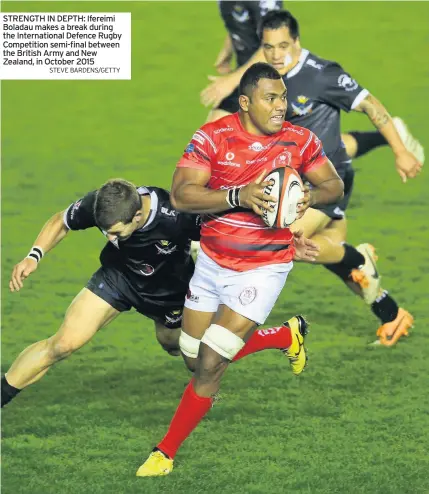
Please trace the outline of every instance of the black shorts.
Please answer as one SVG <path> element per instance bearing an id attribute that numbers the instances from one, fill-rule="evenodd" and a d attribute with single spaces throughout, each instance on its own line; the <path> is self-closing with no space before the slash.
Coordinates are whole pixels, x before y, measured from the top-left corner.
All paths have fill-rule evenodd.
<path id="1" fill-rule="evenodd" d="M 344 197 L 339 201 L 333 204 L 316 206 L 318 205 L 311 206 L 314 208 L 321 211 L 331 218 L 336 220 L 343 219 L 350 200 L 353 188 L 354 178 L 355 173 L 351 163 L 350 157 L 346 153 L 344 149 L 334 156 L 330 158 L 344 184 Z"/>
<path id="2" fill-rule="evenodd" d="M 163 300 L 159 296 L 155 299 L 139 293 L 139 288 L 119 270 L 112 267 L 103 266 L 96 271 L 87 283 L 86 288 L 105 301 L 114 308 L 121 312 L 128 311 L 133 308 L 143 315 L 153 320 L 161 323 L 169 329 L 175 329 L 181 327 L 183 307 L 187 290 L 183 290 L 183 285 L 179 290 L 175 290 L 173 285 L 168 287 L 168 296 Z"/>
<path id="3" fill-rule="evenodd" d="M 236 113 L 239 109 L 239 105 L 238 101 L 239 97 L 239 92 L 238 88 L 236 88 L 233 93 L 232 93 L 227 97 L 221 101 L 217 108 L 218 109 L 231 113 Z"/>

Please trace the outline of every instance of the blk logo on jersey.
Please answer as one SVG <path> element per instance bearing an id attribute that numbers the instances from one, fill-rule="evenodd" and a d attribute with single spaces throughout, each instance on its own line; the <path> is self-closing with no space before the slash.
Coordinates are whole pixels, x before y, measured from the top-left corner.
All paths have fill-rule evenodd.
<path id="1" fill-rule="evenodd" d="M 356 81 L 346 74 L 343 74 L 339 76 L 338 81 L 338 85 L 343 88 L 347 91 L 353 91 L 357 89 L 358 88 L 358 84 Z"/>
<path id="2" fill-rule="evenodd" d="M 174 210 L 169 210 L 169 209 L 165 207 L 161 207 L 161 213 L 166 215 L 168 216 L 175 217 L 176 215 L 176 211 Z"/>
<path id="3" fill-rule="evenodd" d="M 302 95 L 300 95 L 299 97 L 298 95 L 296 102 L 292 102 L 291 105 L 293 110 L 293 114 L 299 116 L 303 116 L 311 113 L 313 108 L 314 103 L 307 97 Z"/>

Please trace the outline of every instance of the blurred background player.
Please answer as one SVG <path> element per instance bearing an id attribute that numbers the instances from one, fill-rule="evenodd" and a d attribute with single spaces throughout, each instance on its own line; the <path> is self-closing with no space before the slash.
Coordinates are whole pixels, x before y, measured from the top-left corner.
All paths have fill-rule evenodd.
<path id="1" fill-rule="evenodd" d="M 388 346 L 396 343 L 400 336 L 406 335 L 413 322 L 413 317 L 399 306 L 386 291 L 381 289 L 381 280 L 376 268 L 376 258 L 373 247 L 365 243 L 355 248 L 344 243 L 346 239 L 346 224 L 345 213 L 353 188 L 354 173 L 349 156 L 345 152 L 340 133 L 340 110 L 364 112 L 390 145 L 395 155 L 396 168 L 403 181 L 416 176 L 422 165 L 404 145 L 391 118 L 383 105 L 361 86 L 337 63 L 325 60 L 301 48 L 298 21 L 287 11 L 272 11 L 265 16 L 261 23 L 262 50 L 264 58 L 281 73 L 288 91 L 288 104 L 286 119 L 295 124 L 310 129 L 322 140 L 325 151 L 345 183 L 345 197 L 337 204 L 315 209 L 311 208 L 302 219 L 292 227 L 302 229 L 305 236 L 314 239 L 321 249 L 317 262 L 323 264 L 337 275 L 356 293 L 362 296 L 379 320 L 381 324 L 377 331 L 381 343 Z M 362 269 L 352 271 L 344 265 L 349 258 L 361 260 Z M 243 72 L 245 65 L 236 71 Z"/>
<path id="2" fill-rule="evenodd" d="M 183 305 L 189 281 L 194 271 L 194 264 L 189 254 L 191 239 L 198 239 L 200 227 L 199 216 L 177 212 L 171 204 L 168 191 L 154 187 L 137 187 L 121 178 L 109 181 L 99 189 L 91 192 L 69 206 L 65 211 L 56 213 L 43 227 L 27 257 L 14 267 L 9 285 L 12 292 L 19 291 L 23 286 L 23 281 L 36 270 L 42 257 L 64 239 L 69 230 L 84 230 L 96 226 L 109 240 L 100 255 L 101 266 L 69 306 L 59 331 L 51 337 L 28 346 L 17 358 L 1 381 L 1 407 L 5 405 L 24 388 L 42 378 L 53 364 L 67 357 L 87 343 L 99 329 L 109 324 L 117 315 L 134 307 L 140 313 L 154 320 L 157 340 L 170 355 L 180 355 L 179 342 Z"/>
<path id="3" fill-rule="evenodd" d="M 224 43 L 214 64 L 219 74 L 225 75 L 232 71 L 232 63 L 234 56 L 238 67 L 244 67 L 241 71 L 233 72 L 227 77 L 208 77 L 213 83 L 201 92 L 201 101 L 206 106 L 212 105 L 207 121 L 212 121 L 231 113 L 238 111 L 238 86 L 240 78 L 246 68 L 253 63 L 260 61 L 266 61 L 260 42 L 259 31 L 261 20 L 268 12 L 281 10 L 283 6 L 283 1 L 233 1 L 222 0 L 218 2 L 220 11 L 227 33 Z M 349 157 L 357 158 L 380 146 L 388 145 L 388 142 L 383 134 L 377 131 L 352 131 L 341 135 Z M 412 136 L 403 120 L 395 116 L 392 120 L 399 135 L 405 146 L 423 165 L 424 159 L 424 152 L 420 143 Z M 297 112 L 309 111 L 309 102 L 306 106 L 304 101 L 296 101 Z M 292 68 L 297 61 L 290 58 L 293 54 L 285 52 L 285 56 L 290 62 L 283 64 Z M 315 132 L 321 139 L 323 136 Z"/>
<path id="4" fill-rule="evenodd" d="M 267 63 L 258 63 L 247 69 L 240 83 L 240 112 L 205 125 L 196 131 L 177 166 L 173 181 L 171 194 L 173 205 L 179 210 L 195 213 L 204 213 L 201 232 L 202 246 L 186 299 L 180 344 L 182 352 L 195 363 L 195 375 L 187 387 L 166 435 L 137 472 L 138 477 L 168 475 L 173 470 L 173 459 L 178 449 L 210 409 L 224 372 L 230 362 L 265 348 L 270 348 L 274 339 L 279 349 L 286 348 L 295 375 L 303 371 L 306 361 L 304 347 L 305 322 L 299 315 L 278 328 L 272 328 L 273 338 L 267 339 L 254 329 L 266 320 L 285 284 L 294 256 L 293 233 L 288 229 L 268 228 L 259 216 L 263 213 L 262 206 L 273 198 L 265 194 L 262 179 L 282 157 L 289 156 L 291 165 L 302 173 L 313 185 L 311 196 L 312 202 L 325 204 L 336 201 L 343 194 L 343 183 L 325 154 L 320 141 L 313 133 L 284 121 L 286 109 L 286 90 L 280 74 Z M 300 210 L 302 214 L 310 198 L 308 194 Z M 265 151 L 263 159 L 257 159 L 262 147 Z"/>

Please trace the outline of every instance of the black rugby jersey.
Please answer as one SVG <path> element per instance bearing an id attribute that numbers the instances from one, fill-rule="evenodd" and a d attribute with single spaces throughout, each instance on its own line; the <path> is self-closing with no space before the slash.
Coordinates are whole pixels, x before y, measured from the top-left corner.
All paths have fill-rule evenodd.
<path id="1" fill-rule="evenodd" d="M 260 46 L 260 41 L 258 35 L 258 30 L 261 19 L 267 13 L 272 10 L 278 10 L 282 8 L 283 1 L 270 0 L 252 1 L 233 1 L 219 0 L 219 5 L 220 13 L 226 28 L 230 36 L 236 56 L 238 67 L 247 62 Z"/>
<path id="2" fill-rule="evenodd" d="M 282 78 L 287 88 L 287 99 L 288 107 L 285 119 L 293 124 L 309 129 L 321 139 L 325 151 L 330 160 L 336 163 L 335 155 L 340 152 L 343 147 L 341 140 L 340 119 L 341 109 L 347 112 L 353 109 L 370 93 L 356 82 L 338 63 L 322 59 L 307 50 L 303 49 L 298 64 Z"/>
<path id="3" fill-rule="evenodd" d="M 155 280 L 164 284 L 168 284 L 170 280 L 175 283 L 188 283 L 190 270 L 193 271 L 193 261 L 190 255 L 190 240 L 199 240 L 200 220 L 199 215 L 177 212 L 171 204 L 169 192 L 161 188 L 141 186 L 137 188 L 140 195 L 150 195 L 151 203 L 151 210 L 145 225 L 136 231 L 127 239 L 123 241 L 107 242 L 100 255 L 100 261 L 103 266 L 111 266 L 123 271 L 124 275 L 131 277 L 133 282 L 140 281 L 146 284 Z M 96 227 L 93 209 L 96 195 L 96 191 L 92 191 L 69 206 L 64 215 L 64 223 L 71 230 L 82 230 L 92 227 Z M 105 236 L 107 233 L 100 229 Z"/>

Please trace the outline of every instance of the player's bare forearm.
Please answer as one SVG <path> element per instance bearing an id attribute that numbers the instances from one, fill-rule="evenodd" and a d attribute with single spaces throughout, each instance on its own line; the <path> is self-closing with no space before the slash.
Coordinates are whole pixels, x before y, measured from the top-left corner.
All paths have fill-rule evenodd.
<path id="1" fill-rule="evenodd" d="M 308 194 L 305 194 L 304 198 L 308 197 L 308 205 L 311 206 L 314 204 L 330 204 L 338 201 L 343 197 L 344 189 L 344 185 L 334 166 L 330 160 L 326 159 L 324 163 L 316 168 L 305 173 L 305 177 L 310 183 L 312 187 Z"/>
<path id="2" fill-rule="evenodd" d="M 402 152 L 407 151 L 394 125 L 391 117 L 386 109 L 379 100 L 370 94 L 355 108 L 355 110 L 366 114 L 373 124 L 386 139 L 395 155 L 401 154 Z"/>
<path id="3" fill-rule="evenodd" d="M 171 193 L 171 203 L 177 210 L 192 213 L 214 213 L 224 211 L 231 208 L 226 199 L 227 195 L 227 191 L 223 190 L 212 190 L 202 185 L 185 183 L 186 184 L 181 184 L 174 188 Z"/>
<path id="4" fill-rule="evenodd" d="M 69 230 L 64 223 L 63 216 L 65 212 L 58 212 L 49 219 L 43 227 L 35 241 L 33 245 L 37 245 L 43 249 L 44 253 L 46 253 L 54 248 L 67 234 Z"/>
<path id="5" fill-rule="evenodd" d="M 338 177 L 334 177 L 319 184 L 311 189 L 310 194 L 310 206 L 314 205 L 323 204 L 329 204 L 337 202 L 343 198 L 344 194 L 344 185 L 342 180 Z"/>
<path id="6" fill-rule="evenodd" d="M 227 34 L 224 41 L 223 45 L 220 51 L 218 57 L 218 61 L 221 57 L 222 59 L 231 58 L 233 54 L 233 48 L 231 39 L 229 34 Z"/>

